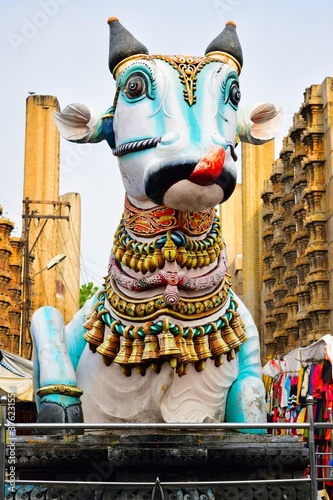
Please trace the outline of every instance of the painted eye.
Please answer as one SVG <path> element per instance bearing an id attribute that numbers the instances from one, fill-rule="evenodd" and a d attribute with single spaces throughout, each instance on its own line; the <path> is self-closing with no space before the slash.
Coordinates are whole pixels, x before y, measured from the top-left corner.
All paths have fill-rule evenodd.
<path id="1" fill-rule="evenodd" d="M 127 81 L 124 88 L 124 92 L 129 99 L 135 99 L 140 97 L 147 93 L 147 86 L 145 78 L 143 76 L 136 74 L 137 75 L 132 75 Z"/>
<path id="2" fill-rule="evenodd" d="M 231 86 L 230 87 L 228 99 L 236 108 L 240 102 L 241 94 L 239 87 L 238 82 L 233 82 Z"/>

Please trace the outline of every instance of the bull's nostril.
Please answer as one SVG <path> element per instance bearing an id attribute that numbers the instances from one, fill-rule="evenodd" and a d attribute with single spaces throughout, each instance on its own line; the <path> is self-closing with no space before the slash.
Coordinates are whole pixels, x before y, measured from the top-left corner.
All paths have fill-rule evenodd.
<path id="1" fill-rule="evenodd" d="M 172 144 L 178 141 L 180 137 L 180 135 L 178 131 L 171 131 L 173 132 L 169 132 L 163 135 L 160 142 L 160 145 L 165 146 Z"/>
<path id="2" fill-rule="evenodd" d="M 233 143 L 232 143 L 228 141 L 227 143 L 229 147 L 231 156 L 232 158 L 235 162 L 237 161 L 238 157 L 235 151 Z"/>

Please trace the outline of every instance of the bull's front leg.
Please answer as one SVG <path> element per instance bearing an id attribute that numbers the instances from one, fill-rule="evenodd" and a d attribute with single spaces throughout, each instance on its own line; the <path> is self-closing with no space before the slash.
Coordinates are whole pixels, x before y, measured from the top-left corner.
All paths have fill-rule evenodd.
<path id="1" fill-rule="evenodd" d="M 265 423 L 267 419 L 265 400 L 265 391 L 262 379 L 262 373 L 260 357 L 259 335 L 250 313 L 241 301 L 236 296 L 236 299 L 239 305 L 238 310 L 246 327 L 247 341 L 243 343 L 238 354 L 239 371 L 239 375 L 232 385 L 228 393 L 226 408 L 226 422 L 249 423 Z M 257 429 L 252 430 L 246 429 L 246 432 L 263 433 L 266 431 Z"/>
<path id="2" fill-rule="evenodd" d="M 76 374 L 68 350 L 63 317 L 58 310 L 52 307 L 46 306 L 36 311 L 32 317 L 31 328 L 34 344 L 34 383 L 36 394 L 36 401 L 39 412 L 37 421 L 47 423 L 83 422 L 83 417 L 80 398 L 82 391 L 77 387 Z"/>

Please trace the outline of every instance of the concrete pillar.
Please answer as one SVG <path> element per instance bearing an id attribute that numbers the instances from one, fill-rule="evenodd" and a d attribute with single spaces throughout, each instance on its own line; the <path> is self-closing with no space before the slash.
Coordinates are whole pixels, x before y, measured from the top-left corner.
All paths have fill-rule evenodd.
<path id="1" fill-rule="evenodd" d="M 260 332 L 261 329 L 261 294 L 262 280 L 264 268 L 263 263 L 263 248 L 262 231 L 263 233 L 262 203 L 261 194 L 264 189 L 264 181 L 269 178 L 272 170 L 272 164 L 274 160 L 274 140 L 262 145 L 258 146 L 242 142 L 242 203 L 243 225 L 243 297 L 246 305 L 250 311 Z"/>
<path id="2" fill-rule="evenodd" d="M 56 96 L 32 95 L 27 98 L 26 105 L 26 125 L 25 148 L 24 179 L 23 200 L 38 201 L 39 203 L 29 203 L 28 207 L 23 206 L 23 214 L 46 215 L 59 215 L 59 206 L 41 203 L 45 201 L 58 201 L 59 191 L 59 172 L 60 138 L 53 117 L 53 110 L 59 111 L 59 104 Z M 56 219 L 32 218 L 30 222 L 29 234 L 29 252 L 34 245 L 33 253 L 34 257 L 33 274 L 41 271 L 56 254 L 57 242 Z M 31 312 L 44 305 L 55 305 L 56 283 L 56 276 L 57 270 L 54 268 L 39 274 L 34 278 L 33 293 Z M 27 217 L 24 223 L 29 222 Z"/>
<path id="3" fill-rule="evenodd" d="M 243 299 L 242 279 L 243 275 L 242 270 L 242 241 L 243 237 L 242 216 L 242 185 L 237 183 L 234 193 L 226 202 L 221 204 L 220 207 L 221 234 L 226 244 L 229 266 L 229 271 L 232 277 L 232 288 L 241 299 Z"/>
<path id="4" fill-rule="evenodd" d="M 70 202 L 69 222 L 62 220 L 58 220 L 58 249 L 57 253 L 65 253 L 66 259 L 63 263 L 64 265 L 57 268 L 57 274 L 56 308 L 62 312 L 66 324 L 70 321 L 79 308 L 80 276 L 80 250 L 81 228 L 81 199 L 79 193 L 68 193 L 60 197 L 60 202 Z"/>

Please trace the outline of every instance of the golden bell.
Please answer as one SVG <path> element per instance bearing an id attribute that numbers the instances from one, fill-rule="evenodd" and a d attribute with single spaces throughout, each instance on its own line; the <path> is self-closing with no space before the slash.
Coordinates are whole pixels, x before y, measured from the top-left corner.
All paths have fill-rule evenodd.
<path id="1" fill-rule="evenodd" d="M 187 257 L 184 265 L 185 265 L 188 270 L 192 268 L 192 256 L 193 252 L 188 250 L 187 253 Z"/>
<path id="2" fill-rule="evenodd" d="M 144 341 L 144 350 L 142 355 L 142 359 L 145 361 L 149 362 L 158 360 L 159 354 L 159 348 L 158 339 L 156 335 L 150 335 L 150 334 L 145 336 Z"/>
<path id="3" fill-rule="evenodd" d="M 108 335 L 103 343 L 97 347 L 97 352 L 103 355 L 103 361 L 108 367 L 112 361 L 117 355 L 119 351 L 120 343 L 120 339 L 118 334 L 111 331 L 112 332 Z"/>
<path id="4" fill-rule="evenodd" d="M 115 359 L 114 360 L 115 363 L 123 365 L 123 364 L 127 364 L 128 360 L 130 357 L 132 350 L 132 341 L 129 337 L 128 334 L 130 329 L 134 327 L 130 326 L 126 326 L 125 330 L 124 331 L 124 337 L 120 345 L 120 348 L 118 353 Z"/>
<path id="5" fill-rule="evenodd" d="M 230 326 L 228 320 L 224 317 L 223 319 L 225 323 L 225 325 L 222 330 L 222 335 L 223 339 L 226 343 L 228 345 L 229 349 L 233 349 L 241 345 L 241 341 L 239 339 L 235 334 L 233 330 Z"/>
<path id="6" fill-rule="evenodd" d="M 134 338 L 133 342 L 132 343 L 132 351 L 130 356 L 127 362 L 128 365 L 134 365 L 142 363 L 144 364 L 145 362 L 142 358 L 142 357 L 144 350 L 144 340 L 141 338 Z"/>
<path id="7" fill-rule="evenodd" d="M 156 267 L 153 262 L 152 257 L 152 253 L 149 243 L 147 246 L 147 255 L 145 259 L 144 266 L 147 272 L 151 272 L 153 273 L 156 269 Z"/>
<path id="8" fill-rule="evenodd" d="M 214 331 L 210 334 L 209 339 L 210 347 L 213 357 L 215 366 L 220 367 L 223 363 L 223 354 L 228 353 L 230 349 L 223 339 L 219 330 L 218 331 L 215 323 L 210 323 Z"/>
<path id="9" fill-rule="evenodd" d="M 191 358 L 190 358 L 189 362 L 197 362 L 199 359 L 195 350 L 193 338 L 194 333 L 193 328 L 188 328 L 188 335 L 186 338 L 186 347 L 189 354 Z"/>
<path id="10" fill-rule="evenodd" d="M 221 335 L 220 331 L 218 331 L 215 324 L 213 324 L 215 327 L 215 331 L 212 332 L 209 336 L 209 342 L 210 350 L 212 354 L 212 357 L 215 358 L 229 351 L 230 349 L 223 339 Z"/>
<path id="11" fill-rule="evenodd" d="M 146 268 L 145 263 L 147 256 L 143 252 L 137 264 L 138 271 L 142 273 L 142 274 L 146 274 L 147 273 L 147 269 Z"/>
<path id="12" fill-rule="evenodd" d="M 142 360 L 149 364 L 150 364 L 151 368 L 155 373 L 159 373 L 161 368 L 163 361 L 159 356 L 159 352 L 160 350 L 157 335 L 151 335 L 149 331 L 149 327 L 154 323 L 148 321 L 144 326 L 144 331 L 145 335 L 144 342 L 144 350 L 142 356 Z"/>
<path id="13" fill-rule="evenodd" d="M 221 249 L 217 241 L 215 240 L 213 247 L 217 257 L 218 258 L 221 252 Z"/>
<path id="14" fill-rule="evenodd" d="M 194 338 L 194 345 L 196 353 L 199 359 L 200 360 L 204 360 L 208 359 L 212 357 L 212 353 L 209 348 L 209 346 L 208 335 L 205 335 L 203 327 L 198 327 L 200 330 L 200 334 Z"/>
<path id="15" fill-rule="evenodd" d="M 198 268 L 202 268 L 204 265 L 204 256 L 202 251 L 200 250 L 198 250 L 197 253 L 197 266 Z"/>
<path id="16" fill-rule="evenodd" d="M 203 248 L 202 253 L 204 261 L 204 266 L 208 266 L 210 263 L 210 257 L 207 250 L 207 244 L 208 243 L 204 242 L 204 250 Z"/>
<path id="17" fill-rule="evenodd" d="M 233 349 L 227 353 L 227 358 L 228 362 L 229 362 L 234 359 L 235 359 L 235 352 Z"/>
<path id="18" fill-rule="evenodd" d="M 171 357 L 177 357 L 180 355 L 180 351 L 177 346 L 176 344 L 174 335 L 169 332 L 165 332 L 167 333 L 162 333 L 160 339 L 160 347 L 159 356 L 168 358 Z"/>
<path id="19" fill-rule="evenodd" d="M 234 310 L 235 315 L 239 322 L 241 327 L 245 330 L 244 331 L 246 330 L 246 326 L 242 319 L 242 318 L 237 309 L 239 307 L 237 302 L 233 297 L 233 302 L 235 306 L 235 312 Z"/>
<path id="20" fill-rule="evenodd" d="M 133 242 L 133 240 L 131 240 L 127 243 L 126 248 L 126 249 L 122 257 L 122 259 L 121 261 L 124 266 L 129 267 L 131 259 L 132 259 L 133 255 L 133 251 L 131 248 L 131 246 Z"/>
<path id="21" fill-rule="evenodd" d="M 136 370 L 141 376 L 145 376 L 146 372 L 146 365 L 143 363 L 141 363 L 136 365 Z"/>
<path id="22" fill-rule="evenodd" d="M 132 352 L 130 358 L 128 359 L 127 366 L 135 366 L 138 373 L 142 376 L 144 376 L 146 371 L 145 361 L 141 359 L 143 354 L 144 348 L 144 342 L 143 338 L 140 338 L 138 334 L 138 327 L 133 329 L 132 334 L 134 337 L 132 344 Z"/>
<path id="23" fill-rule="evenodd" d="M 232 314 L 232 318 L 230 321 L 230 325 L 236 335 L 241 343 L 242 343 L 247 340 L 247 335 L 246 335 L 244 327 L 241 325 L 240 320 L 240 315 L 237 311 L 229 310 Z"/>
<path id="24" fill-rule="evenodd" d="M 179 362 L 179 358 L 178 357 L 176 369 L 176 373 L 180 376 L 182 376 L 186 373 L 184 373 L 185 369 L 185 363 L 181 362 Z"/>
<path id="25" fill-rule="evenodd" d="M 170 229 L 167 233 L 167 239 L 165 244 L 162 249 L 163 255 L 166 260 L 170 262 L 174 262 L 176 260 L 177 254 L 177 247 L 171 238 L 171 233 Z"/>
<path id="26" fill-rule="evenodd" d="M 176 344 L 180 352 L 180 355 L 178 359 L 178 364 L 191 362 L 192 357 L 187 348 L 186 340 L 183 336 L 183 328 L 179 326 L 180 331 L 181 330 L 180 334 L 175 337 Z"/>
<path id="27" fill-rule="evenodd" d="M 193 243 L 193 251 L 192 264 L 192 268 L 196 268 L 199 267 L 199 260 L 203 262 L 202 256 L 200 251 L 199 250 L 199 246 L 198 242 L 194 240 L 192 243 Z"/>
<path id="28" fill-rule="evenodd" d="M 195 364 L 195 370 L 198 372 L 200 372 L 204 370 L 205 368 L 206 360 L 203 359 L 198 361 Z"/>
<path id="29" fill-rule="evenodd" d="M 123 244 L 123 240 L 126 238 L 126 234 L 125 233 L 120 239 L 117 245 L 116 251 L 114 252 L 114 256 L 117 261 L 120 262 L 121 262 L 123 256 L 126 250 L 126 248 Z"/>
<path id="30" fill-rule="evenodd" d="M 164 256 L 163 255 L 161 249 L 157 247 L 155 243 L 154 242 L 153 248 L 154 246 L 154 252 L 153 252 L 151 260 L 153 265 L 156 269 L 160 269 L 164 266 L 165 262 Z"/>
<path id="31" fill-rule="evenodd" d="M 95 309 L 92 313 L 91 312 L 87 318 L 87 319 L 83 325 L 83 328 L 87 330 L 91 330 L 95 322 L 98 318 L 98 314 L 96 310 Z"/>
<path id="32" fill-rule="evenodd" d="M 186 265 L 187 269 L 195 269 L 197 266 L 197 255 L 195 251 L 193 250 L 189 251 L 190 257 L 189 265 L 187 262 Z"/>
<path id="33" fill-rule="evenodd" d="M 216 367 L 218 367 L 222 365 L 223 363 L 223 355 L 221 354 L 219 355 L 218 356 L 214 358 L 214 363 Z"/>
<path id="34" fill-rule="evenodd" d="M 218 236 L 216 239 L 216 241 L 219 246 L 220 250 L 222 250 L 225 246 L 223 239 L 222 240 L 221 236 Z"/>
<path id="35" fill-rule="evenodd" d="M 133 255 L 130 261 L 129 266 L 132 270 L 137 271 L 137 267 L 139 259 L 140 259 L 140 255 L 138 254 L 136 250 L 139 244 L 138 242 L 136 243 L 135 244 L 133 250 Z"/>
<path id="36" fill-rule="evenodd" d="M 180 267 L 184 267 L 185 264 L 187 259 L 187 251 L 185 247 L 182 246 L 178 248 L 177 253 L 176 261 L 177 263 Z"/>
<path id="37" fill-rule="evenodd" d="M 207 251 L 210 261 L 210 263 L 214 263 L 216 261 L 217 257 L 216 253 L 213 247 L 209 247 L 209 249 Z"/>
<path id="38" fill-rule="evenodd" d="M 166 358 L 172 368 L 175 368 L 177 364 L 177 358 L 180 354 L 180 350 L 178 348 L 176 344 L 174 335 L 169 331 L 169 323 L 167 318 L 163 318 L 163 331 L 160 338 L 160 346 L 159 357 Z"/>
<path id="39" fill-rule="evenodd" d="M 84 334 L 83 336 L 86 341 L 89 342 L 89 347 L 92 352 L 96 352 L 96 348 L 103 342 L 105 326 L 105 324 L 99 319 L 94 322 L 92 329 Z"/>
<path id="40" fill-rule="evenodd" d="M 132 373 L 131 368 L 129 366 L 125 365 L 121 365 L 121 369 L 123 374 L 128 377 L 130 377 Z"/>

